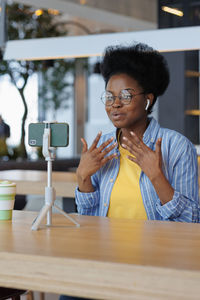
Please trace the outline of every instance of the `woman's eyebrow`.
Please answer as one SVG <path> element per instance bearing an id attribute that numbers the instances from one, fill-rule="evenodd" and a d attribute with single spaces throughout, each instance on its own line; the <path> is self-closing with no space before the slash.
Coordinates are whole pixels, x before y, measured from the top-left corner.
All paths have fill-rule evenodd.
<path id="1" fill-rule="evenodd" d="M 131 90 L 135 91 L 135 89 L 133 88 L 125 88 L 121 90 Z"/>

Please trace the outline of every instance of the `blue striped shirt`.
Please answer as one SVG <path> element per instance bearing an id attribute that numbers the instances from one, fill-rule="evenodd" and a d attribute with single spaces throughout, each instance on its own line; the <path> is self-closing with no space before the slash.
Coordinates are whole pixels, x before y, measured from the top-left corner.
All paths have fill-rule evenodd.
<path id="1" fill-rule="evenodd" d="M 155 119 L 151 118 L 149 125 L 143 136 L 143 142 L 151 149 L 155 151 L 156 142 L 158 138 L 162 138 L 161 151 L 162 151 L 163 169 L 165 176 L 173 188 L 174 192 L 173 199 L 165 204 L 163 206 L 151 182 L 144 172 L 141 173 L 139 182 L 144 206 L 149 220 L 165 220 L 185 222 L 200 222 L 200 212 L 198 192 L 198 168 L 196 151 L 192 143 L 185 137 L 178 132 L 161 127 Z M 117 157 L 108 162 L 92 176 L 92 181 L 95 191 L 90 193 L 83 193 L 76 189 L 75 196 L 78 212 L 85 215 L 106 216 L 108 211 L 111 192 L 119 171 L 120 155 L 118 148 L 114 148 L 109 155 L 117 151 Z M 102 136 L 99 142 L 101 144 L 113 136 L 116 143 L 116 131 Z"/>

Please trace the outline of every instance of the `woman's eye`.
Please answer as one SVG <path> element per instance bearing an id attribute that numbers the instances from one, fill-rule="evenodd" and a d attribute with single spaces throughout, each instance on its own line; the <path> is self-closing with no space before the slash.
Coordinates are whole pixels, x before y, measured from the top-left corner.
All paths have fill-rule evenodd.
<path id="1" fill-rule="evenodd" d="M 123 94 L 120 96 L 124 99 L 131 99 L 132 97 L 132 95 L 130 94 Z"/>
<path id="2" fill-rule="evenodd" d="M 112 101 L 113 99 L 113 97 L 111 96 L 107 96 L 106 99 L 106 101 Z"/>

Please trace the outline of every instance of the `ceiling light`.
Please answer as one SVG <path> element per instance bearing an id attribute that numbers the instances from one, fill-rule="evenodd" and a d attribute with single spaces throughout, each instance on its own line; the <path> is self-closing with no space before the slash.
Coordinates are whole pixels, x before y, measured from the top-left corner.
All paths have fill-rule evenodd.
<path id="1" fill-rule="evenodd" d="M 169 13 L 179 16 L 179 17 L 183 17 L 183 15 L 184 15 L 182 11 L 175 8 L 171 8 L 167 6 L 162 6 L 162 10 Z"/>
<path id="2" fill-rule="evenodd" d="M 39 9 L 35 11 L 35 15 L 38 16 L 42 15 L 43 14 L 43 10 Z"/>
<path id="3" fill-rule="evenodd" d="M 86 4 L 86 0 L 80 0 L 80 4 L 83 5 L 85 5 Z"/>
<path id="4" fill-rule="evenodd" d="M 50 9 L 49 7 L 48 12 L 49 14 L 54 15 L 59 15 L 59 11 L 55 9 Z"/>

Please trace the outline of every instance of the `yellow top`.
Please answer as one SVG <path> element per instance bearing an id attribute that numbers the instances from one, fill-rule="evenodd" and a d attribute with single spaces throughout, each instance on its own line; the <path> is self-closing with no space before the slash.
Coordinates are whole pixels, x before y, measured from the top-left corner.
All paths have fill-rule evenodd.
<path id="1" fill-rule="evenodd" d="M 131 161 L 127 158 L 127 155 L 131 155 L 127 150 L 119 146 L 120 156 L 120 166 L 118 175 L 111 194 L 110 203 L 107 216 L 114 218 L 120 218 L 135 219 L 146 220 L 147 217 L 142 198 L 139 184 L 139 180 L 141 171 L 141 168 L 135 163 Z"/>

